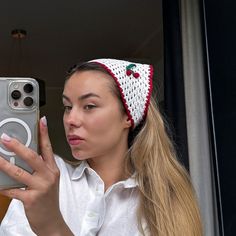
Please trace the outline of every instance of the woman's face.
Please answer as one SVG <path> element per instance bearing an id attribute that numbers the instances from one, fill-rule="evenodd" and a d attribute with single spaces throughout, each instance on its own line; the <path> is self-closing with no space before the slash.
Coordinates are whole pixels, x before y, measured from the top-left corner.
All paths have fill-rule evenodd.
<path id="1" fill-rule="evenodd" d="M 84 71 L 73 74 L 66 82 L 63 93 L 63 103 L 65 108 L 63 120 L 67 140 L 71 148 L 73 156 L 77 159 L 82 160 L 92 158 L 113 156 L 116 153 L 127 151 L 128 145 L 128 134 L 131 123 L 126 114 L 122 112 L 119 100 L 113 93 L 111 88 L 112 78 L 108 75 L 99 71 L 94 71 Z"/>

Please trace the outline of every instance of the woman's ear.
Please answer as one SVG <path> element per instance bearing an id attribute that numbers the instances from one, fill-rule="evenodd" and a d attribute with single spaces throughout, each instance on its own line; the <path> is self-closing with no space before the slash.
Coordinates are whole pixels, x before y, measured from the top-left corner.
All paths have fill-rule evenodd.
<path id="1" fill-rule="evenodd" d="M 125 128 L 130 128 L 132 125 L 131 119 L 126 115 L 125 120 Z"/>

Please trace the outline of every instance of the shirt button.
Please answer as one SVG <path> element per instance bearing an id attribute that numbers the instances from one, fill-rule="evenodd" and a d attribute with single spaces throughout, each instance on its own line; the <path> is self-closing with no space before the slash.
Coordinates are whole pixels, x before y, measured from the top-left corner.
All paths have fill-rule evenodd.
<path id="1" fill-rule="evenodd" d="M 102 194 L 103 196 L 103 186 L 101 185 L 97 185 L 96 187 L 96 191 L 97 195 L 101 196 Z"/>
<path id="2" fill-rule="evenodd" d="M 92 224 L 97 226 L 97 225 L 99 222 L 99 214 L 93 211 L 89 211 L 88 213 L 87 211 L 86 220 L 87 222 L 91 222 L 88 224 Z"/>
<path id="3" fill-rule="evenodd" d="M 96 217 L 96 214 L 93 212 L 89 212 L 88 215 L 88 217 L 92 218 Z"/>

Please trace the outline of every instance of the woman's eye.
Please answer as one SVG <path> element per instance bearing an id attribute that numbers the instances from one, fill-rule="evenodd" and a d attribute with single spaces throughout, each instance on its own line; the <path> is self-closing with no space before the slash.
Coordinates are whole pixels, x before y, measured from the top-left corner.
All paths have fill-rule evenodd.
<path id="1" fill-rule="evenodd" d="M 71 106 L 63 106 L 65 112 L 69 112 L 72 108 Z"/>
<path id="2" fill-rule="evenodd" d="M 92 104 L 88 104 L 84 106 L 85 111 L 86 110 L 90 110 L 96 107 L 96 105 Z"/>

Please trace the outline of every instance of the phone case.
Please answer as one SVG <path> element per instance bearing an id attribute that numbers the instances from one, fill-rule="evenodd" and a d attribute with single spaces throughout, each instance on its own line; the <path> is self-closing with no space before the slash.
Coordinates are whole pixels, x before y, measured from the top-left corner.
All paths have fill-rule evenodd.
<path id="1" fill-rule="evenodd" d="M 4 132 L 9 136 L 17 139 L 26 146 L 38 152 L 38 131 L 39 109 L 39 86 L 36 80 L 32 78 L 0 78 L 0 137 Z M 31 173 L 32 173 L 32 169 L 19 157 L 15 153 L 8 150 L 0 142 L 0 156 L 4 158 L 8 161 L 18 166 Z M 0 189 L 25 187 L 24 184 L 18 182 L 4 173 L 5 172 L 0 171 Z"/>

